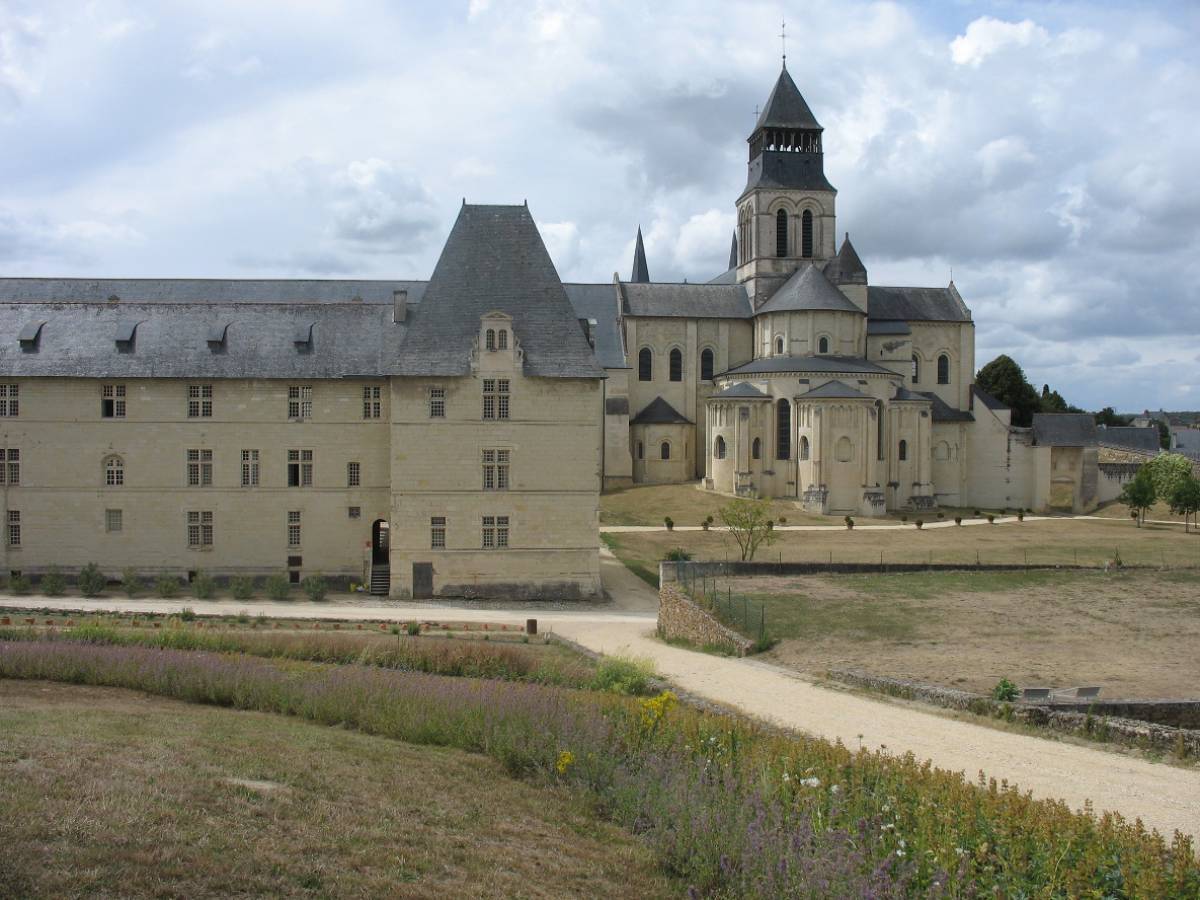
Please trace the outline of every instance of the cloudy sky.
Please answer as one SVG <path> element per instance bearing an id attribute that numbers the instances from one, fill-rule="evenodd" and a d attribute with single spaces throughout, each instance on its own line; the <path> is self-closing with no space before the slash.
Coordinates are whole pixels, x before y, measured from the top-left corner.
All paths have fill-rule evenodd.
<path id="1" fill-rule="evenodd" d="M 604 281 L 629 271 L 634 231 L 641 224 L 655 280 L 706 279 L 724 269 L 753 115 L 778 74 L 780 18 L 788 17 L 788 67 L 825 129 L 826 171 L 838 190 L 839 230 L 849 230 L 874 283 L 943 285 L 952 276 L 976 316 L 979 365 L 1004 351 L 1079 406 L 1200 408 L 1200 175 L 1200 4 L 961 2 L 930 3 L 788 2 L 473 0 L 403 4 L 386 0 L 94 0 L 0 0 L 0 275 L 428 277 L 460 202 L 529 202 L 564 281 Z"/>

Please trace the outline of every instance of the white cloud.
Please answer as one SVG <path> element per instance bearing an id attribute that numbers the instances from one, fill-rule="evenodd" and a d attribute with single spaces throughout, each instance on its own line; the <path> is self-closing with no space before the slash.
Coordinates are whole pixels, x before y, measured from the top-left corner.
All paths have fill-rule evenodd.
<path id="1" fill-rule="evenodd" d="M 965 33 L 956 37 L 950 44 L 952 60 L 957 64 L 979 67 L 986 58 L 1002 50 L 1012 47 L 1027 47 L 1033 44 L 1045 44 L 1048 40 L 1047 30 L 1028 19 L 1017 22 L 1006 22 L 986 15 L 970 22 Z"/>

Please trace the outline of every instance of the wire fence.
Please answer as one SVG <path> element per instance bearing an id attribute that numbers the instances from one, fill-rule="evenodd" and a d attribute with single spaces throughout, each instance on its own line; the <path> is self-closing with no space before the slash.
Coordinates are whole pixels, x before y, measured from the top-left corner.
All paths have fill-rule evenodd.
<path id="1" fill-rule="evenodd" d="M 728 586 L 722 591 L 718 586 L 717 580 L 725 572 L 709 571 L 710 566 L 692 565 L 684 563 L 676 565 L 677 581 L 689 597 L 700 606 L 713 614 L 721 623 L 762 644 L 767 643 L 768 637 L 765 605 L 744 595 L 735 595 Z"/>

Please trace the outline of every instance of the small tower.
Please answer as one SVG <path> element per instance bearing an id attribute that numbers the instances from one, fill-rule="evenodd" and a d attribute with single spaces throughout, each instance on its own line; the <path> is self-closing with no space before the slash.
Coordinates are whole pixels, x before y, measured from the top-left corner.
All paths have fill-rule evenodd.
<path id="1" fill-rule="evenodd" d="M 642 234 L 639 226 L 637 232 L 634 255 L 632 274 L 630 279 L 632 283 L 647 283 L 650 281 Z"/>
<path id="2" fill-rule="evenodd" d="M 868 280 L 867 271 L 846 233 L 842 246 L 837 255 L 826 264 L 823 274 L 865 313 L 868 312 L 867 303 L 868 294 L 867 287 Z"/>
<path id="3" fill-rule="evenodd" d="M 748 184 L 737 202 L 738 281 L 745 282 L 756 306 L 761 304 L 801 265 L 824 262 L 835 256 L 835 190 L 823 173 L 822 129 L 788 72 L 785 64 L 749 139 Z"/>

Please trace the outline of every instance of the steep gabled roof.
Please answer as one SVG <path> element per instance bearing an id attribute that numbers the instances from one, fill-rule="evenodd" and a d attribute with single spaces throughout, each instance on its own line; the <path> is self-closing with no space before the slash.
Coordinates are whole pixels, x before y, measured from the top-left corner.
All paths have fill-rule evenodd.
<path id="1" fill-rule="evenodd" d="M 1033 414 L 1032 425 L 1035 444 L 1042 446 L 1088 447 L 1097 445 L 1097 430 L 1093 416 L 1089 414 Z"/>
<path id="2" fill-rule="evenodd" d="M 597 364 L 527 206 L 463 205 L 452 229 L 425 292 L 422 303 L 411 322 L 395 375 L 463 375 L 469 373 L 469 351 L 478 333 L 480 316 L 499 309 L 512 317 L 514 332 L 524 352 L 524 373 L 535 376 L 591 378 L 603 376 L 603 369 Z"/>
<path id="3" fill-rule="evenodd" d="M 1159 431 L 1156 426 L 1144 427 L 1122 426 L 1098 426 L 1097 436 L 1099 443 L 1113 447 L 1133 450 L 1146 453 L 1157 454 L 1161 448 Z"/>
<path id="4" fill-rule="evenodd" d="M 646 284 L 625 283 L 620 286 L 625 298 L 624 314 L 632 316 L 712 318 L 750 318 L 752 314 L 751 304 L 743 286 L 739 284 L 650 283 Z"/>
<path id="5" fill-rule="evenodd" d="M 639 225 L 637 232 L 631 278 L 631 282 L 636 283 L 646 283 L 650 281 L 642 234 L 641 230 Z"/>
<path id="6" fill-rule="evenodd" d="M 618 326 L 617 314 L 618 298 L 615 286 L 611 283 L 600 284 L 567 283 L 563 285 L 577 318 L 595 320 L 596 324 L 592 330 L 595 356 L 600 365 L 607 369 L 628 367 Z"/>
<path id="7" fill-rule="evenodd" d="M 630 421 L 630 425 L 669 424 L 694 424 L 677 411 L 659 395 Z"/>
<path id="8" fill-rule="evenodd" d="M 830 282 L 823 272 L 815 265 L 805 265 L 799 269 L 757 310 L 758 314 L 775 312 L 809 310 L 831 310 L 863 314 L 861 310 Z"/>
<path id="9" fill-rule="evenodd" d="M 937 321 L 971 322 L 971 313 L 952 284 L 945 288 L 900 287 L 868 286 L 868 315 L 871 320 Z"/>
<path id="10" fill-rule="evenodd" d="M 867 272 L 865 267 L 850 241 L 847 232 L 842 245 L 837 255 L 827 263 L 823 272 L 832 284 L 867 284 Z"/>
<path id="11" fill-rule="evenodd" d="M 1006 410 L 1010 408 L 974 383 L 971 386 L 972 403 L 976 398 L 987 408 L 991 410 Z"/>
<path id="12" fill-rule="evenodd" d="M 6 314 L 3 303 L 39 303 L 206 304 L 300 304 L 343 303 L 392 304 L 394 290 L 408 290 L 408 304 L 419 303 L 427 283 L 422 281 L 333 279 L 243 279 L 103 278 L 0 278 L 0 315 Z"/>
<path id="13" fill-rule="evenodd" d="M 960 422 L 975 421 L 972 412 L 956 409 L 948 404 L 934 392 L 919 392 L 932 403 L 931 412 L 933 422 Z"/>
<path id="14" fill-rule="evenodd" d="M 822 129 L 785 66 L 782 70 L 761 114 L 756 124 L 755 129 L 767 128 Z"/>
<path id="15" fill-rule="evenodd" d="M 866 394 L 838 380 L 831 380 L 803 394 L 799 395 L 799 399 L 873 399 Z"/>

